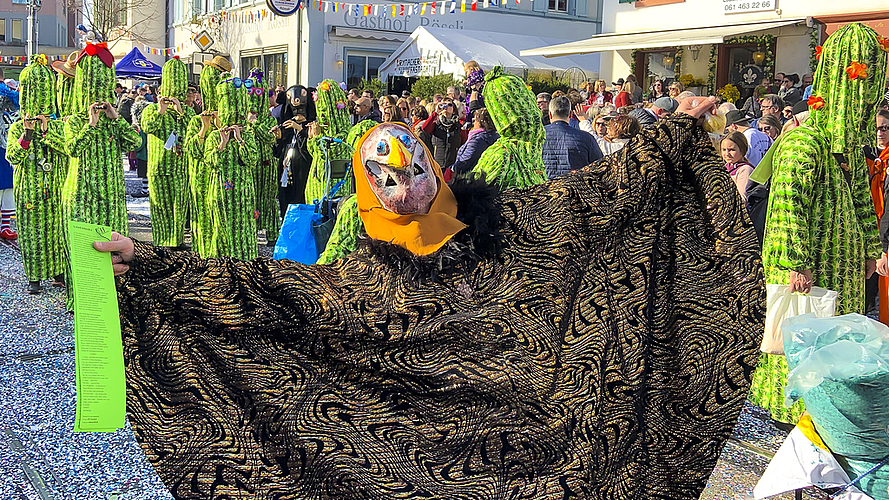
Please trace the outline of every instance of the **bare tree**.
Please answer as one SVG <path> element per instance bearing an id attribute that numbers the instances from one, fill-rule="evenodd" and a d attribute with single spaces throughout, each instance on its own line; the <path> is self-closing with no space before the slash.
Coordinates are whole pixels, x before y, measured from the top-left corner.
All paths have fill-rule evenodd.
<path id="1" fill-rule="evenodd" d="M 76 18 L 84 22 L 88 30 L 94 32 L 95 38 L 108 43 L 111 48 L 118 40 L 131 40 L 143 43 L 155 43 L 156 41 L 149 36 L 148 29 L 151 22 L 159 15 L 163 17 L 163 11 L 157 8 L 164 3 L 154 0 L 65 0 L 65 5 L 68 10 L 75 13 Z"/>
<path id="2" fill-rule="evenodd" d="M 244 34 L 241 24 L 232 19 L 230 15 L 222 16 L 220 12 L 198 16 L 194 15 L 188 24 L 183 26 L 193 34 L 194 36 L 202 31 L 206 31 L 214 41 L 214 46 L 209 50 L 230 56 L 236 48 L 240 48 Z"/>

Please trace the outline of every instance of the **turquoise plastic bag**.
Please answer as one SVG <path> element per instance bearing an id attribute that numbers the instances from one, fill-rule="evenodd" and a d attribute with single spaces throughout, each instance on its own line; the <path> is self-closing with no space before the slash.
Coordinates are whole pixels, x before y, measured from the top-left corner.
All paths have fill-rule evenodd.
<path id="1" fill-rule="evenodd" d="M 299 204 L 290 204 L 288 208 L 275 247 L 273 258 L 277 260 L 290 260 L 306 264 L 313 264 L 317 261 L 319 254 L 312 226 L 323 218 L 322 214 L 318 213 L 315 205 Z"/>
<path id="2" fill-rule="evenodd" d="M 851 314 L 830 318 L 816 318 L 814 313 L 788 318 L 782 325 L 785 354 L 790 369 L 785 390 L 785 401 L 788 406 L 801 397 L 820 436 L 852 479 L 878 463 L 889 454 L 889 349 L 889 327 L 859 314 Z M 877 500 L 889 500 L 889 466 L 883 466 L 861 480 L 860 489 Z"/>

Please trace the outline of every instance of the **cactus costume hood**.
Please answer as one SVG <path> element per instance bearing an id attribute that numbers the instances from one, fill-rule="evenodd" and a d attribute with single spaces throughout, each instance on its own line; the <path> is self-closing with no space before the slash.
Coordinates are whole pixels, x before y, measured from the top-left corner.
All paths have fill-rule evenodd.
<path id="1" fill-rule="evenodd" d="M 371 238 L 356 251 L 328 265 L 303 265 L 287 261 L 211 259 L 136 243 L 136 257 L 118 285 L 127 368 L 129 420 L 149 460 L 176 498 L 380 499 L 458 498 L 471 499 L 697 499 L 744 404 L 764 325 L 764 288 L 756 238 L 735 188 L 704 132 L 690 116 L 679 114 L 641 132 L 623 150 L 569 176 L 524 189 L 500 191 L 459 178 L 450 202 L 438 169 L 406 128 L 384 123 L 364 135 L 354 159 L 360 210 L 392 212 L 429 205 L 428 214 L 446 213 L 462 225 L 439 250 L 420 256 L 408 244 L 375 231 L 376 221 L 366 221 Z M 438 269 L 437 279 L 411 279 L 409 269 L 419 259 Z M 465 258 L 449 260 L 444 255 L 459 246 Z"/>
<path id="2" fill-rule="evenodd" d="M 46 56 L 42 54 L 31 55 L 30 64 L 23 69 L 20 76 L 20 107 L 22 114 L 32 117 L 42 114 L 48 116 L 55 113 L 54 73 L 48 68 Z"/>
<path id="3" fill-rule="evenodd" d="M 90 105 L 97 102 L 114 102 L 113 96 L 116 79 L 116 75 L 113 63 L 114 58 L 108 50 L 105 42 L 96 44 L 88 43 L 80 53 L 76 63 L 73 103 L 75 113 L 87 114 Z"/>
<path id="4" fill-rule="evenodd" d="M 186 98 L 188 82 L 187 71 L 187 66 L 180 60 L 178 56 L 175 56 L 163 64 L 162 71 L 162 78 L 160 87 L 158 90 L 160 96 L 174 98 L 178 99 L 180 102 L 184 102 Z"/>

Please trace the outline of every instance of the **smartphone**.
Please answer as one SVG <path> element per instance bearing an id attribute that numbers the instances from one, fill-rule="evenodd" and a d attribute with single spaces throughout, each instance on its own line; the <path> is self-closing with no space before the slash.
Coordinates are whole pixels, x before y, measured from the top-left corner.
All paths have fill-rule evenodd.
<path id="1" fill-rule="evenodd" d="M 99 104 L 94 106 L 94 109 L 101 110 L 107 109 L 105 108 L 107 107 L 103 104 Z"/>

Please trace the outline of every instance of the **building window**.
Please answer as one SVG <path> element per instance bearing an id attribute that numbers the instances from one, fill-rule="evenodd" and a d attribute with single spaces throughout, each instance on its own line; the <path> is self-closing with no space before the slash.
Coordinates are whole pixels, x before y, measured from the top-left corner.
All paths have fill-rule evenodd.
<path id="1" fill-rule="evenodd" d="M 28 5 L 28 0 L 12 0 L 12 4 Z"/>
<path id="2" fill-rule="evenodd" d="M 287 87 L 288 57 L 288 53 L 277 53 L 261 55 L 240 57 L 241 67 L 241 74 L 244 79 L 249 76 L 251 69 L 256 68 L 261 68 L 264 74 L 263 87 L 267 89 L 277 86 Z"/>
<path id="3" fill-rule="evenodd" d="M 562 12 L 567 13 L 568 9 L 568 0 L 548 0 L 549 4 L 549 10 L 551 11 Z"/>
<path id="4" fill-rule="evenodd" d="M 385 57 L 360 55 L 355 55 L 349 54 L 347 60 L 347 75 L 346 82 L 348 88 L 358 87 L 361 79 L 369 80 L 375 78 L 379 78 L 379 68 L 385 60 Z"/>
<path id="5" fill-rule="evenodd" d="M 4 19 L 0 19 L 0 43 L 5 42 L 6 42 L 6 20 Z"/>
<path id="6" fill-rule="evenodd" d="M 667 86 L 675 80 L 676 76 L 674 71 L 675 65 L 676 49 L 670 49 L 666 50 L 641 52 L 637 54 L 637 77 L 642 82 L 643 88 L 643 93 L 647 94 L 651 92 L 653 83 L 657 80 L 663 81 L 663 92 L 667 92 Z M 639 75 L 638 70 L 641 66 L 642 75 Z"/>
<path id="7" fill-rule="evenodd" d="M 11 41 L 14 43 L 23 43 L 23 20 L 19 19 L 11 19 L 12 26 L 11 33 Z"/>

